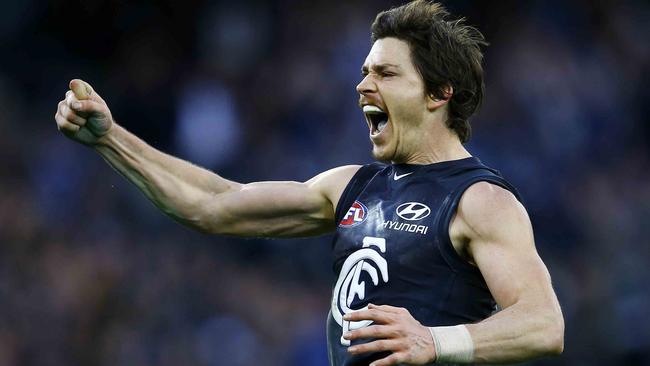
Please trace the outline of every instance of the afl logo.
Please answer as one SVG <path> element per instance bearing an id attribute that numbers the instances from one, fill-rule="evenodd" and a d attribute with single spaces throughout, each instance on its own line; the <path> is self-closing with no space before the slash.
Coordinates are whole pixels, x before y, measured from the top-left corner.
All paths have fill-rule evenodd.
<path id="1" fill-rule="evenodd" d="M 431 212 L 430 208 L 423 204 L 416 202 L 408 202 L 401 205 L 397 207 L 396 212 L 399 217 L 405 220 L 411 221 L 420 220 L 428 216 Z"/>
<path id="2" fill-rule="evenodd" d="M 366 206 L 359 201 L 355 201 L 344 216 L 339 225 L 344 227 L 347 226 L 353 226 L 357 225 L 361 223 L 366 219 L 368 210 Z"/>
<path id="3" fill-rule="evenodd" d="M 343 315 L 355 311 L 367 309 L 367 305 L 356 309 L 351 308 L 356 299 L 362 301 L 373 287 L 379 286 L 381 280 L 385 283 L 389 281 L 388 270 L 388 264 L 386 260 L 381 254 L 386 252 L 386 239 L 368 236 L 363 239 L 362 248 L 352 253 L 344 262 L 333 290 L 331 305 L 331 314 L 334 319 L 341 327 L 342 335 L 348 331 L 363 328 L 373 322 L 369 320 L 355 321 L 347 321 L 343 319 Z M 340 337 L 340 343 L 345 346 L 350 346 L 350 341 Z M 363 272 L 367 275 L 362 276 Z"/>

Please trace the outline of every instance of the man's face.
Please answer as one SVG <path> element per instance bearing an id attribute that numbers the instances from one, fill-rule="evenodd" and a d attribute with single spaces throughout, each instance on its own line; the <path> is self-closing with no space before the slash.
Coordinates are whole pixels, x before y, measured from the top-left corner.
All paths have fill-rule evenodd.
<path id="1" fill-rule="evenodd" d="M 373 147 L 372 153 L 374 158 L 381 161 L 406 162 L 416 156 L 423 143 L 427 143 L 422 136 L 423 120 L 427 113 L 427 98 L 424 91 L 424 83 L 412 62 L 408 43 L 396 38 L 384 38 L 376 41 L 373 45 L 362 67 L 364 78 L 357 87 L 360 97 L 359 104 L 363 109 L 370 131 L 370 137 Z"/>

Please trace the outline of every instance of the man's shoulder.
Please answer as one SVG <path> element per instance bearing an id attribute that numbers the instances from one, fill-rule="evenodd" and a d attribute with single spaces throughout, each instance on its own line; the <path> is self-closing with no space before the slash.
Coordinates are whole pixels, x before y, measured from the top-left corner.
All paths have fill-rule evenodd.
<path id="1" fill-rule="evenodd" d="M 333 211 L 335 210 L 343 192 L 351 180 L 363 166 L 361 165 L 346 165 L 330 169 L 319 174 L 305 183 L 312 189 L 319 192 L 321 194 L 331 203 Z"/>
<path id="2" fill-rule="evenodd" d="M 312 181 L 316 180 L 325 185 L 326 187 L 331 185 L 340 186 L 342 183 L 344 187 L 354 179 L 357 180 L 364 181 L 370 179 L 378 172 L 387 167 L 387 165 L 382 163 L 374 162 L 369 164 L 359 165 L 348 165 L 336 167 L 326 171 L 313 178 Z"/>
<path id="3" fill-rule="evenodd" d="M 353 164 L 349 165 L 345 165 L 333 168 L 326 171 L 318 175 L 331 178 L 337 178 L 348 177 L 348 180 L 364 165 Z"/>
<path id="4" fill-rule="evenodd" d="M 339 189 L 341 185 L 345 186 L 352 178 L 363 166 L 361 165 L 346 165 L 333 168 L 325 171 L 317 175 L 306 182 L 309 185 L 324 192 Z"/>
<path id="5" fill-rule="evenodd" d="M 462 195 L 461 204 L 473 210 L 483 211 L 502 208 L 506 208 L 518 203 L 517 199 L 513 193 L 507 189 L 497 184 L 487 181 L 479 181 L 469 186 Z"/>
<path id="6" fill-rule="evenodd" d="M 488 235 L 496 230 L 507 230 L 508 226 L 514 223 L 520 223 L 523 221 L 528 221 L 528 216 L 525 209 L 513 192 L 499 185 L 486 181 L 480 181 L 473 184 L 465 190 L 458 205 L 457 216 L 465 223 L 471 234 L 481 236 Z"/>

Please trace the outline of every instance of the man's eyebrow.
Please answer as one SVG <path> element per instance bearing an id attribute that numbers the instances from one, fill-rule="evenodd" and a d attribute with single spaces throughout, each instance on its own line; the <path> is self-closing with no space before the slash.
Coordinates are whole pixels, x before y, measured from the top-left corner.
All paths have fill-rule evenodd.
<path id="1" fill-rule="evenodd" d="M 380 72 L 383 71 L 388 68 L 391 67 L 399 69 L 400 67 L 399 65 L 387 63 L 381 63 L 383 64 L 378 64 L 372 65 L 372 69 L 376 71 L 376 72 Z M 363 73 L 368 73 L 369 69 L 368 65 L 363 65 L 361 69 L 362 74 Z"/>

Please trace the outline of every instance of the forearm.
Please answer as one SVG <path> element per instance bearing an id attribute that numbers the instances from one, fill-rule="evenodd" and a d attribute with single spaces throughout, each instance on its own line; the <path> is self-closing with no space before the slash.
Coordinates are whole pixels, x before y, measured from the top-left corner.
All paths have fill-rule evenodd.
<path id="1" fill-rule="evenodd" d="M 179 222 L 201 230 L 203 212 L 202 203 L 214 195 L 238 188 L 239 184 L 222 178 L 212 172 L 156 150 L 134 135 L 115 124 L 109 133 L 102 137 L 94 148 L 113 168 L 135 185 L 161 210 Z"/>
<path id="2" fill-rule="evenodd" d="M 548 307 L 542 307 L 538 304 L 519 302 L 499 312 L 479 323 L 466 325 L 472 339 L 474 347 L 474 363 L 505 363 L 518 362 L 538 357 L 558 354 L 562 352 L 564 327 L 559 305 Z"/>

